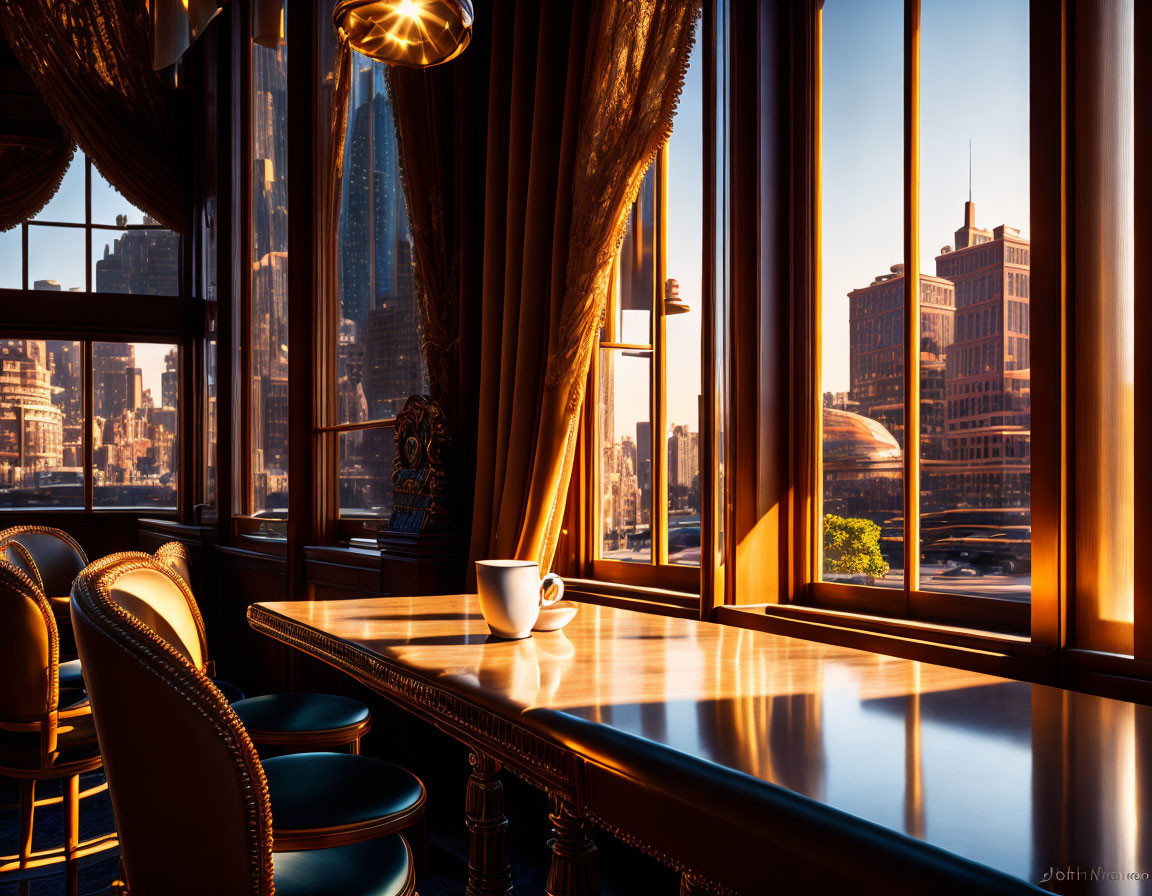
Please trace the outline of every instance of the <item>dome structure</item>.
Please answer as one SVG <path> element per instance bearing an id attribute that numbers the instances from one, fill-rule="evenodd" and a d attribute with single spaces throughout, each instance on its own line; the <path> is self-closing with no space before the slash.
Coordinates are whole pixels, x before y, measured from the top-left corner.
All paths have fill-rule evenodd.
<path id="1" fill-rule="evenodd" d="M 823 407 L 823 454 L 825 463 L 847 464 L 851 465 L 891 463 L 900 461 L 902 452 L 899 444 L 893 435 L 878 421 L 853 412 Z"/>

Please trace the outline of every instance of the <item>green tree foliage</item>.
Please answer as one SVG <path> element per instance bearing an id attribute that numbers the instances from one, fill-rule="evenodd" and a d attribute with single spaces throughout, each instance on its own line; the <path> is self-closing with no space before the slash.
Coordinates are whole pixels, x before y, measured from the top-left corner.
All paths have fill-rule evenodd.
<path id="1" fill-rule="evenodd" d="M 869 520 L 858 518 L 846 518 L 827 513 L 824 518 L 824 528 L 823 547 L 825 571 L 843 574 L 864 574 L 873 578 L 884 577 L 890 569 L 880 551 L 881 526 Z"/>

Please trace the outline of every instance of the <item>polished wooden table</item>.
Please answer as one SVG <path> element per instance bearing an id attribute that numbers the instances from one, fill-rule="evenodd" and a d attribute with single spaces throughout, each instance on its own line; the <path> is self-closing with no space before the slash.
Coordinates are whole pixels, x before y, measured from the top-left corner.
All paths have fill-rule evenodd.
<path id="1" fill-rule="evenodd" d="M 846 892 L 844 888 L 914 893 L 1034 892 L 1035 881 L 1056 892 L 1152 892 L 1152 882 L 1131 878 L 1152 871 L 1152 708 L 788 637 L 587 604 L 564 630 L 513 642 L 490 638 L 474 596 L 453 596 L 256 604 L 248 612 L 252 627 L 338 667 L 469 746 L 473 770 L 465 800 L 471 843 L 468 894 L 506 894 L 514 891 L 504 851 L 505 821 L 498 775 L 501 765 L 549 794 L 555 836 L 549 894 L 598 893 L 589 824 L 599 826 L 684 873 L 682 892 Z"/>

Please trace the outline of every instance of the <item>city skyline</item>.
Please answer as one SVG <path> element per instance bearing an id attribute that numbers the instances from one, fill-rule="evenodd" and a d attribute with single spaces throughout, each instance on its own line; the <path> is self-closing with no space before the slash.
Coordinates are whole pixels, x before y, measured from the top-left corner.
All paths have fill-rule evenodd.
<path id="1" fill-rule="evenodd" d="M 164 358 L 154 393 L 146 384 L 137 349 L 142 343 L 93 342 L 91 371 L 84 371 L 82 343 L 64 340 L 0 339 L 0 505 L 78 506 L 84 502 L 83 482 L 91 475 L 94 506 L 173 506 L 176 500 L 179 453 L 179 351 L 176 345 L 148 346 L 163 349 Z M 90 474 L 84 473 L 85 423 L 83 392 L 87 388 L 92 396 L 91 436 L 92 466 Z"/>

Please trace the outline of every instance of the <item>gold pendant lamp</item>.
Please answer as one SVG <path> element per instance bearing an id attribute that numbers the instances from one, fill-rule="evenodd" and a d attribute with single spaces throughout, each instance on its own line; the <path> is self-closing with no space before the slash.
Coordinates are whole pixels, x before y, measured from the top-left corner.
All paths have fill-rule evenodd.
<path id="1" fill-rule="evenodd" d="M 472 35 L 473 11 L 471 0 L 340 0 L 335 7 L 334 22 L 347 36 L 351 47 L 365 56 L 393 65 L 415 68 L 425 68 L 441 64 L 455 58 L 468 46 Z"/>

